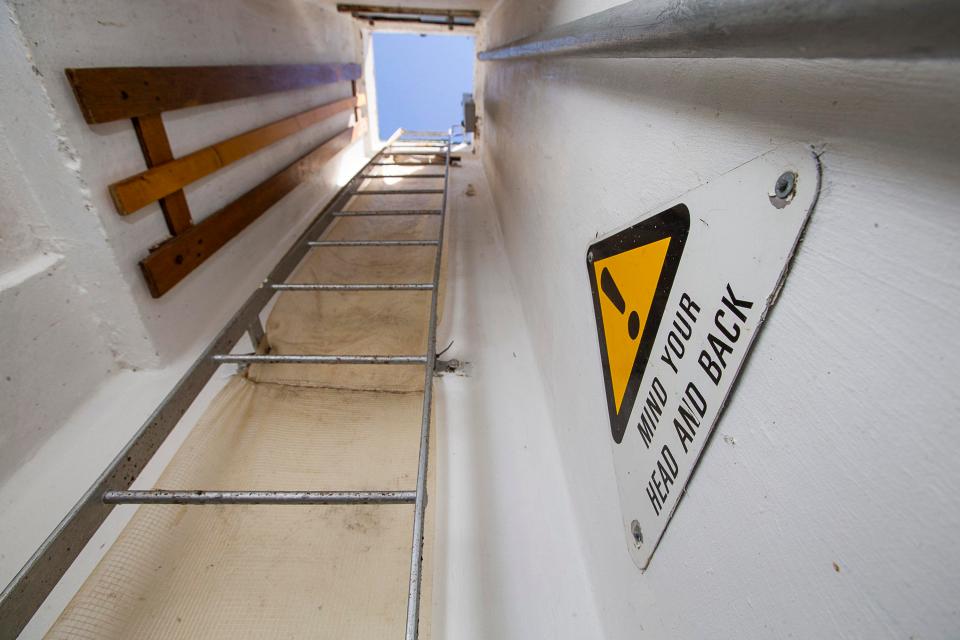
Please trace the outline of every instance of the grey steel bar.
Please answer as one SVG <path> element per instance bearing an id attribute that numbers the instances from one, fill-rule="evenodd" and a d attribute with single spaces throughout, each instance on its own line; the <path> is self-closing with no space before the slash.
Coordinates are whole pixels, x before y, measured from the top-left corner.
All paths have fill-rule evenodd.
<path id="1" fill-rule="evenodd" d="M 399 139 L 405 136 L 427 136 L 442 140 L 446 140 L 450 139 L 449 131 L 410 130 L 400 129 L 400 134 L 397 139 Z"/>
<path id="2" fill-rule="evenodd" d="M 314 247 L 362 247 L 385 246 L 434 246 L 439 244 L 439 240 L 402 240 L 338 241 L 324 240 L 326 241 L 309 241 L 308 245 Z"/>
<path id="3" fill-rule="evenodd" d="M 217 364 L 289 363 L 294 364 L 360 364 L 383 365 L 410 365 L 423 364 L 427 362 L 427 356 L 409 355 L 396 356 L 378 355 L 305 355 L 257 354 L 244 355 L 226 354 L 211 355 L 211 360 Z"/>
<path id="4" fill-rule="evenodd" d="M 436 144 L 445 146 L 448 142 L 448 138 L 445 134 L 442 136 L 437 136 L 427 133 L 419 134 L 405 133 L 398 138 L 393 140 L 390 144 L 399 144 L 411 142 L 431 142 Z"/>
<path id="5" fill-rule="evenodd" d="M 444 143 L 435 143 L 429 140 L 404 140 L 402 141 L 395 142 L 388 148 L 405 149 L 445 149 L 447 145 Z"/>
<path id="6" fill-rule="evenodd" d="M 231 349 L 274 295 L 273 289 L 262 287 L 255 291 L 208 346 L 146 421 L 42 544 L 0 595 L 0 640 L 12 640 L 16 638 L 84 547 L 112 510 L 114 505 L 105 505 L 101 499 L 105 492 L 129 487 L 216 371 L 219 365 L 211 356 Z M 332 220 L 334 212 L 341 210 L 349 201 L 361 179 L 356 175 L 327 204 L 269 274 L 268 281 L 285 281 L 311 248 L 305 243 L 311 238 L 319 237 Z M 400 136 L 402 131 L 398 129 L 387 144 Z"/>
<path id="7" fill-rule="evenodd" d="M 438 161 L 443 155 L 445 151 L 434 151 L 425 149 L 421 147 L 403 147 L 399 149 L 387 150 L 383 152 L 383 156 L 396 156 L 400 157 L 423 156 L 435 156 Z"/>
<path id="8" fill-rule="evenodd" d="M 414 195 L 437 194 L 443 194 L 443 189 L 416 189 L 394 190 L 386 190 L 378 189 L 376 190 L 360 190 L 354 191 L 352 195 Z"/>
<path id="9" fill-rule="evenodd" d="M 490 61 L 539 56 L 645 57 L 664 58 L 949 58 L 960 56 L 960 3 L 953 0 L 713 0 L 634 0 L 478 54 L 479 60 Z"/>
<path id="10" fill-rule="evenodd" d="M 334 284 L 312 283 L 280 283 L 271 285 L 274 290 L 297 291 L 345 291 L 349 292 L 358 291 L 390 291 L 395 290 L 410 291 L 431 290 L 434 286 L 430 283 L 409 283 L 387 284 Z"/>
<path id="11" fill-rule="evenodd" d="M 370 164 L 373 166 L 440 166 L 441 163 L 435 162 L 411 161 L 413 162 L 374 162 Z"/>
<path id="12" fill-rule="evenodd" d="M 411 210 L 385 210 L 381 211 L 375 210 L 349 211 L 344 210 L 333 212 L 333 217 L 366 216 L 389 215 L 393 216 L 398 215 L 441 215 L 441 210 L 429 209 L 413 209 Z"/>
<path id="13" fill-rule="evenodd" d="M 394 504 L 415 503 L 416 491 L 214 491 L 192 490 L 126 490 L 105 492 L 102 499 L 105 504 L 168 504 L 191 505 L 226 504 L 303 505 L 366 504 Z"/>
<path id="14" fill-rule="evenodd" d="M 438 286 L 440 275 L 449 180 L 451 156 L 449 146 L 445 156 L 444 170 L 445 176 L 438 236 L 441 241 L 436 252 L 433 274 L 434 287 L 431 298 L 427 345 L 418 467 L 416 489 L 416 496 L 411 555 L 411 564 L 408 595 L 408 603 L 405 636 L 406 640 L 417 640 L 418 634 L 422 572 L 422 553 L 425 510 L 427 499 L 426 484 L 427 480 L 433 380 L 436 358 L 436 338 L 437 326 Z M 453 127 L 448 134 L 448 141 L 453 139 Z"/>
<path id="15" fill-rule="evenodd" d="M 360 177 L 367 179 L 399 178 L 430 179 L 442 179 L 446 177 L 441 174 L 389 174 L 381 175 L 365 174 Z"/>

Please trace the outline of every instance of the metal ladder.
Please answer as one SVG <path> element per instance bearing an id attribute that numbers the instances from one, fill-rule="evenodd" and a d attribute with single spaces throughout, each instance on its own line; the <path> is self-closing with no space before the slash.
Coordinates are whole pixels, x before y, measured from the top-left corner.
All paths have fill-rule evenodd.
<path id="1" fill-rule="evenodd" d="M 338 192 L 272 271 L 264 283 L 236 313 L 129 442 L 0 595 L 0 640 L 16 638 L 113 508 L 117 504 L 242 504 L 307 505 L 414 504 L 405 640 L 418 638 L 429 442 L 432 399 L 432 380 L 436 366 L 437 304 L 453 140 L 466 135 L 459 126 L 444 132 L 397 131 L 376 155 Z M 220 365 L 231 363 L 372 364 L 424 365 L 425 371 L 416 487 L 402 491 L 281 491 L 132 490 L 128 489 Z M 426 353 L 409 355 L 286 355 L 229 353 L 246 332 L 256 349 L 265 334 L 258 315 L 277 291 L 331 291 L 430 290 L 431 294 Z M 285 283 L 287 279 L 309 250 L 334 246 L 436 246 L 432 282 L 395 284 Z M 334 218 L 344 216 L 395 216 L 400 215 L 439 215 L 438 238 L 415 240 L 355 240 L 327 241 L 318 239 Z M 409 195 L 414 194 L 442 194 L 441 209 L 343 210 L 351 198 L 367 195 Z M 442 189 L 360 190 L 363 181 L 383 178 L 443 179 Z M 374 175 L 368 171 L 372 166 L 442 166 L 434 160 L 443 156 L 443 173 Z M 431 160 L 387 161 L 384 157 L 417 157 Z"/>

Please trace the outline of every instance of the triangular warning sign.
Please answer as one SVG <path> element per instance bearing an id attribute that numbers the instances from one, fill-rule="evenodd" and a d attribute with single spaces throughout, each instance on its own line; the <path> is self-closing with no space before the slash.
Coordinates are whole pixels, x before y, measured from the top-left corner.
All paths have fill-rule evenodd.
<path id="1" fill-rule="evenodd" d="M 622 441 L 671 289 L 689 229 L 689 214 L 685 205 L 678 205 L 591 245 L 587 257 L 612 434 L 616 443 Z"/>
<path id="2" fill-rule="evenodd" d="M 615 409 L 619 413 L 626 388 L 640 344 L 638 337 L 647 320 L 671 238 L 667 237 L 594 262 L 594 274 L 600 285 L 599 303 Z M 623 287 L 617 285 L 618 278 Z M 627 299 L 631 305 L 627 309 Z"/>

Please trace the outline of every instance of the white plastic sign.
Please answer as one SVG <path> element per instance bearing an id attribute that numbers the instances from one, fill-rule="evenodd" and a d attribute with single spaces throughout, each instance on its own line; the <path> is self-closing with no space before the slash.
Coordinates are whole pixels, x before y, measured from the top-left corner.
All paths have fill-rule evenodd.
<path id="1" fill-rule="evenodd" d="M 646 569 L 711 434 L 734 382 L 767 313 L 783 283 L 792 256 L 819 191 L 820 175 L 818 159 L 809 148 L 798 145 L 774 149 L 589 245 L 587 265 L 597 323 L 598 341 L 622 514 L 631 554 L 639 568 Z"/>

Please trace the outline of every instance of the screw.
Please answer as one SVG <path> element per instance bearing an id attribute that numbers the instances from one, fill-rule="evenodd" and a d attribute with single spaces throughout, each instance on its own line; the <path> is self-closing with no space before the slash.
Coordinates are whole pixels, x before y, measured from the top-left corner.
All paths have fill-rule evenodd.
<path id="1" fill-rule="evenodd" d="M 793 172 L 785 172 L 777 178 L 774 190 L 774 196 L 782 200 L 785 200 L 791 196 L 794 192 L 796 184 L 796 174 Z"/>
<path id="2" fill-rule="evenodd" d="M 643 541 L 643 536 L 641 528 L 639 523 L 636 519 L 631 522 L 631 532 L 635 542 L 635 544 L 638 548 L 642 545 Z"/>
<path id="3" fill-rule="evenodd" d="M 587 258 L 588 262 L 593 262 L 594 258 L 592 251 L 589 251 L 587 255 Z"/>

